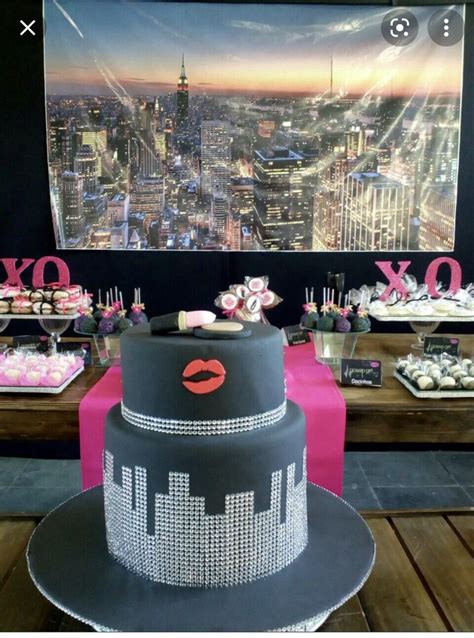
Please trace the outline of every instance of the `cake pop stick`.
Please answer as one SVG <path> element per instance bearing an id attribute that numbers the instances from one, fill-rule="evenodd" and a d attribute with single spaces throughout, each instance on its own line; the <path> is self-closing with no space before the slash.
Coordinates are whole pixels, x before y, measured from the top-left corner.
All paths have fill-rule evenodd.
<path id="1" fill-rule="evenodd" d="M 184 311 L 180 311 L 157 317 L 153 317 L 150 322 L 151 333 L 155 335 L 166 334 L 170 332 L 181 331 L 191 328 L 199 327 L 205 325 L 211 324 L 216 320 L 216 315 L 209 311 L 194 311 L 188 312 Z"/>

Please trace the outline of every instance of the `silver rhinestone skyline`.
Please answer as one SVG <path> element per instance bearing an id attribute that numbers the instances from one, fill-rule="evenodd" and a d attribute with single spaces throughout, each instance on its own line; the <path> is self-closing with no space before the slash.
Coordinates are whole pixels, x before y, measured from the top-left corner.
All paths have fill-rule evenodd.
<path id="1" fill-rule="evenodd" d="M 152 581 L 175 585 L 195 587 L 225 587 L 249 582 L 275 573 L 289 564 L 300 554 L 307 544 L 306 449 L 303 455 L 303 473 L 301 481 L 295 485 L 295 463 L 271 474 L 270 508 L 266 511 L 254 513 L 254 491 L 225 495 L 225 514 L 205 514 L 205 497 L 190 496 L 190 475 L 186 473 L 169 472 L 169 494 L 154 493 L 154 512 L 147 512 L 147 469 L 138 465 L 133 468 L 122 466 L 122 486 L 113 481 L 114 462 L 113 455 L 108 451 L 104 451 L 104 484 L 105 514 L 108 548 L 111 555 L 128 569 Z M 286 476 L 285 522 L 281 522 L 282 483 Z M 154 535 L 147 532 L 147 521 L 150 514 L 154 523 Z M 135 499 L 131 496 L 133 482 Z"/>
<path id="2" fill-rule="evenodd" d="M 150 416 L 135 412 L 126 407 L 122 401 L 121 408 L 122 416 L 128 423 L 141 428 L 170 434 L 189 435 L 212 435 L 225 434 L 248 431 L 275 424 L 285 416 L 287 405 L 285 400 L 281 405 L 267 412 L 245 417 L 225 419 L 203 420 L 186 420 L 168 419 Z"/>

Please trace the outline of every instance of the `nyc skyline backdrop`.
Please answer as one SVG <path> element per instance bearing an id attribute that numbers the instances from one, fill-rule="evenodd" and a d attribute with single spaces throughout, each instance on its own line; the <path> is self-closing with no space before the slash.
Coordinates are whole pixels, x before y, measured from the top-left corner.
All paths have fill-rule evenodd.
<path id="1" fill-rule="evenodd" d="M 462 75 L 463 41 L 451 47 L 438 46 L 428 35 L 427 23 L 438 7 L 410 7 L 420 26 L 417 38 L 407 47 L 393 47 L 382 38 L 381 23 L 389 8 L 369 6 L 213 4 L 197 3 L 45 0 L 45 70 L 51 197 L 57 243 L 60 248 L 242 250 L 453 250 L 454 244 Z"/>

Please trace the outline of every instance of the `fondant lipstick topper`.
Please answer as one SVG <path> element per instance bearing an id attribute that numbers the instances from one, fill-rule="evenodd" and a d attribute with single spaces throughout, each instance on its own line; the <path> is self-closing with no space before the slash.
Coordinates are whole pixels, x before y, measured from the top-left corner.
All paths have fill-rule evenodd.
<path id="1" fill-rule="evenodd" d="M 150 322 L 151 333 L 155 335 L 166 334 L 171 332 L 180 331 L 211 324 L 215 321 L 216 315 L 209 311 L 200 310 L 188 312 L 184 311 L 180 311 L 152 318 Z"/>
<path id="2" fill-rule="evenodd" d="M 266 276 L 254 277 L 246 276 L 243 284 L 233 284 L 227 291 L 221 292 L 215 301 L 216 306 L 223 309 L 223 314 L 230 319 L 235 318 L 248 321 L 269 323 L 263 311 L 273 308 L 283 300 L 272 291 L 268 289 L 269 278 Z"/>

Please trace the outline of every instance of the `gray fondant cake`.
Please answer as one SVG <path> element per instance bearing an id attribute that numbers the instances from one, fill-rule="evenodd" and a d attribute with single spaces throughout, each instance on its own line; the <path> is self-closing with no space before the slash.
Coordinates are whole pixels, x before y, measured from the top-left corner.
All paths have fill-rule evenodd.
<path id="1" fill-rule="evenodd" d="M 239 340 L 200 339 L 190 334 L 152 336 L 148 325 L 136 326 L 122 335 L 123 403 L 110 411 L 106 425 L 104 461 L 104 496 L 108 550 L 115 559 L 133 572 L 156 582 L 191 587 L 223 587 L 245 583 L 276 573 L 294 561 L 307 545 L 305 419 L 299 407 L 285 400 L 282 341 L 278 329 L 260 324 L 250 324 L 251 336 Z"/>
<path id="2" fill-rule="evenodd" d="M 29 572 L 40 591 L 60 609 L 102 631 L 215 631 L 312 630 L 362 587 L 374 563 L 374 544 L 369 528 L 355 510 L 335 495 L 306 481 L 305 423 L 302 411 L 284 396 L 282 343 L 278 330 L 258 324 L 245 325 L 251 336 L 234 340 L 199 338 L 190 334 L 151 336 L 147 325 L 129 329 L 122 338 L 123 403 L 114 406 L 107 416 L 104 458 L 104 484 L 80 493 L 46 516 L 33 533 L 27 552 Z"/>

